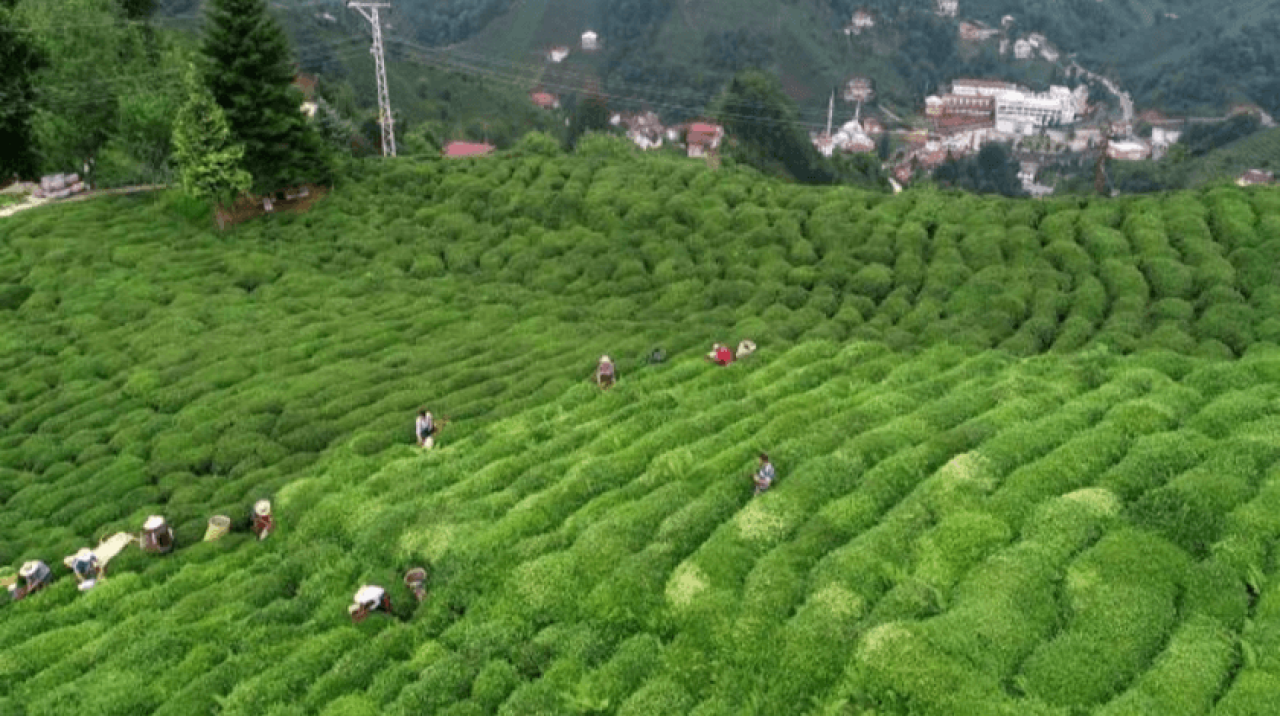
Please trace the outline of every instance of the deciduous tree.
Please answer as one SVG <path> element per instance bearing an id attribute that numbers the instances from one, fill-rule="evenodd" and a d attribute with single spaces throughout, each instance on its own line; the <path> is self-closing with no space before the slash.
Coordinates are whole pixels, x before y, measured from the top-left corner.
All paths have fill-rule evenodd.
<path id="1" fill-rule="evenodd" d="M 38 162 L 32 126 L 35 96 L 32 83 L 32 75 L 44 63 L 41 54 L 23 33 L 17 31 L 10 10 L 11 0 L 2 0 L 0 4 L 0 183 L 13 176 L 32 177 L 37 173 Z"/>

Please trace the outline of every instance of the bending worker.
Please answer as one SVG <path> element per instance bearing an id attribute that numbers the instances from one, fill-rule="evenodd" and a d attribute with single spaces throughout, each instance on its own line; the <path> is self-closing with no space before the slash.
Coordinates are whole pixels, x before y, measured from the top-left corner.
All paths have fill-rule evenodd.
<path id="1" fill-rule="evenodd" d="M 92 588 L 100 577 L 102 571 L 99 559 L 90 548 L 81 548 L 71 559 L 71 568 L 79 583 L 79 589 L 83 591 Z"/>
<path id="2" fill-rule="evenodd" d="M 152 515 L 145 522 L 139 544 L 144 551 L 163 554 L 172 551 L 174 544 L 174 536 L 172 530 L 162 516 Z"/>
<path id="3" fill-rule="evenodd" d="M 362 585 L 355 595 L 353 604 L 349 606 L 349 613 L 353 622 L 360 623 L 373 611 L 383 611 L 391 614 L 391 604 L 385 589 L 376 585 Z"/>
<path id="4" fill-rule="evenodd" d="M 753 479 L 755 486 L 754 495 L 758 495 L 770 489 L 772 483 L 776 476 L 776 470 L 765 453 L 760 453 L 759 457 L 760 465 Z"/>
<path id="5" fill-rule="evenodd" d="M 257 500 L 253 507 L 252 525 L 251 529 L 260 541 L 265 539 L 274 527 L 274 522 L 271 513 L 271 504 L 267 499 Z"/>
<path id="6" fill-rule="evenodd" d="M 34 560 L 24 563 L 18 574 L 24 582 L 23 586 L 10 585 L 9 590 L 14 601 L 19 600 L 45 587 L 51 582 L 52 574 L 47 564 L 39 560 Z"/>
<path id="7" fill-rule="evenodd" d="M 433 415 L 424 409 L 419 411 L 417 420 L 415 425 L 415 429 L 419 447 L 428 448 L 432 447 L 434 442 L 433 436 L 435 432 L 435 427 Z"/>
<path id="8" fill-rule="evenodd" d="M 609 356 L 605 355 L 600 358 L 595 377 L 597 384 L 601 389 L 607 389 L 616 383 L 616 370 L 614 365 Z"/>

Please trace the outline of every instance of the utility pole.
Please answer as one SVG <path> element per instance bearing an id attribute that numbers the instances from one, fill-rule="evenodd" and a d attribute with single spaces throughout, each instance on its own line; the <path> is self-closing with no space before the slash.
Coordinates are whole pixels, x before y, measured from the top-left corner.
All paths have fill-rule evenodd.
<path id="1" fill-rule="evenodd" d="M 391 109 L 385 69 L 384 52 L 379 14 L 379 8 L 390 8 L 390 3 L 378 2 L 363 2 L 349 1 L 347 6 L 356 10 L 371 23 L 373 44 L 371 51 L 375 58 L 380 127 L 383 152 L 384 156 L 396 156 L 396 146 L 394 132 L 394 122 Z"/>

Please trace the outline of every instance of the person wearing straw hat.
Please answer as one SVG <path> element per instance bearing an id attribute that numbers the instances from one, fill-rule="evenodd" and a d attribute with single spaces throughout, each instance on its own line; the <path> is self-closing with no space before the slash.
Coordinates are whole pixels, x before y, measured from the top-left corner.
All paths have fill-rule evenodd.
<path id="1" fill-rule="evenodd" d="M 598 386 L 603 390 L 607 389 L 615 384 L 616 380 L 616 369 L 609 356 L 603 355 L 600 359 L 595 374 L 595 380 Z"/>
<path id="2" fill-rule="evenodd" d="M 10 585 L 9 590 L 14 600 L 20 600 L 45 587 L 51 582 L 52 573 L 47 564 L 39 560 L 32 560 L 23 564 L 19 572 L 19 576 L 24 582 L 24 586 Z"/>
<path id="3" fill-rule="evenodd" d="M 371 612 L 380 610 L 391 614 L 391 604 L 385 589 L 376 585 L 362 585 L 354 596 L 354 603 L 350 605 L 348 610 L 353 622 L 358 623 L 363 621 Z"/>
<path id="4" fill-rule="evenodd" d="M 418 602 L 420 603 L 426 599 L 427 593 L 426 584 L 428 576 L 427 570 L 422 567 L 414 567 L 406 572 L 404 579 L 404 583 L 411 591 Z"/>
<path id="5" fill-rule="evenodd" d="M 712 352 L 707 355 L 707 359 L 713 363 L 722 366 L 728 366 L 734 359 L 734 353 L 726 346 L 719 343 L 715 343 L 712 348 Z"/>
<path id="6" fill-rule="evenodd" d="M 253 518 L 251 529 L 260 541 L 265 539 L 275 526 L 271 512 L 271 505 L 269 501 L 265 499 L 256 501 L 252 508 Z"/>
<path id="7" fill-rule="evenodd" d="M 93 551 L 86 547 L 81 549 L 72 557 L 70 566 L 79 583 L 79 589 L 83 591 L 92 588 L 101 576 L 102 571 L 100 562 L 97 556 Z"/>
<path id="8" fill-rule="evenodd" d="M 143 525 L 143 531 L 140 538 L 140 547 L 147 552 L 163 554 L 172 551 L 174 544 L 174 536 L 172 530 L 161 515 L 151 515 Z"/>

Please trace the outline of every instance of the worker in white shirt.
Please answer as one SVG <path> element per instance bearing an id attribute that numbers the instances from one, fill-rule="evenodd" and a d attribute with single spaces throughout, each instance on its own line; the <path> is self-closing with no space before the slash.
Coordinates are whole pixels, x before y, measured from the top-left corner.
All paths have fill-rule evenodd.
<path id="1" fill-rule="evenodd" d="M 362 585 L 354 596 L 354 603 L 349 606 L 349 613 L 353 622 L 359 623 L 365 619 L 371 612 L 380 610 L 391 614 L 391 604 L 384 588 L 376 585 Z"/>

